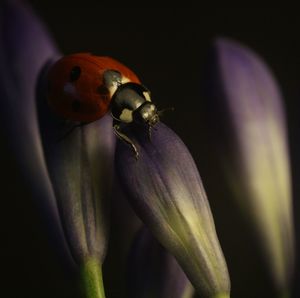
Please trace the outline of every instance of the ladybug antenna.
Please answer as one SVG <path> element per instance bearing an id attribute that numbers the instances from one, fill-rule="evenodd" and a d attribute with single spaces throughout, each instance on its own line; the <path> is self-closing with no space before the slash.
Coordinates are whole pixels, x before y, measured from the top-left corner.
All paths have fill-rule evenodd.
<path id="1" fill-rule="evenodd" d="M 157 113 L 160 117 L 162 115 L 167 111 L 172 111 L 172 112 L 176 109 L 173 107 L 169 107 L 164 109 L 163 109 L 157 112 Z"/>

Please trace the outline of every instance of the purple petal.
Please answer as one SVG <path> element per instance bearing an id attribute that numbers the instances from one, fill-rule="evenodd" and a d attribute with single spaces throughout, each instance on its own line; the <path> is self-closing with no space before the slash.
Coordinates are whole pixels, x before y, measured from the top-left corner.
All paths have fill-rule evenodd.
<path id="1" fill-rule="evenodd" d="M 40 83 L 41 91 L 38 97 L 38 108 L 41 133 L 47 165 L 53 186 L 59 211 L 65 234 L 74 258 L 79 264 L 90 256 L 102 262 L 106 251 L 107 241 L 109 206 L 113 173 L 113 166 L 115 146 L 115 138 L 112 129 L 112 118 L 108 115 L 95 122 L 74 129 L 71 133 L 67 133 L 75 124 L 66 122 L 59 118 L 49 109 L 44 92 L 46 88 Z"/>
<path id="2" fill-rule="evenodd" d="M 93 259 L 102 264 L 106 253 L 109 226 L 109 202 L 111 198 L 111 190 L 114 166 L 115 140 L 112 125 L 112 119 L 109 114 L 95 122 L 82 125 L 59 118 L 48 106 L 46 93 L 47 87 L 47 73 L 51 65 L 46 65 L 40 77 L 37 100 L 38 116 L 44 152 L 49 173 L 54 190 L 57 204 L 65 235 L 73 257 L 79 265 L 89 258 Z"/>
<path id="3" fill-rule="evenodd" d="M 291 188 L 290 171 L 285 115 L 281 95 L 275 80 L 269 69 L 255 53 L 235 42 L 224 39 L 218 39 L 214 44 L 208 64 L 208 69 L 205 84 L 205 95 L 208 119 L 206 128 L 211 134 L 210 140 L 215 150 L 214 159 L 220 161 L 221 175 L 231 192 L 226 197 L 233 197 L 238 204 L 247 220 L 255 230 L 273 280 L 280 291 L 287 291 L 293 270 L 294 248 L 294 239 Z"/>
<path id="4" fill-rule="evenodd" d="M 29 185 L 33 187 L 37 200 L 47 212 L 45 213 L 47 223 L 51 223 L 50 229 L 53 230 L 53 235 L 60 244 L 60 252 L 64 255 L 64 259 L 69 260 L 70 265 L 73 263 L 64 237 L 59 217 L 53 190 L 48 174 L 44 156 L 40 137 L 35 104 L 36 86 L 40 71 L 48 61 L 59 55 L 57 50 L 43 25 L 30 9 L 19 1 L 1 1 L 0 8 L 0 15 L 1 22 L 0 33 L 0 79 L 0 102 L 1 124 L 6 134 L 7 141 L 11 147 Z"/>
<path id="5" fill-rule="evenodd" d="M 132 247 L 129 262 L 128 274 L 129 284 L 129 296 L 133 298 L 154 297 L 159 298 L 170 297 L 175 298 L 190 297 L 192 298 L 194 294 L 194 290 L 191 284 L 173 256 L 168 253 L 157 241 L 146 228 L 142 228 L 138 233 Z"/>
<path id="6" fill-rule="evenodd" d="M 137 232 L 143 225 L 140 220 L 134 212 L 119 184 L 117 176 L 114 177 L 111 207 L 111 224 L 109 238 L 109 246 L 103 268 L 103 276 L 105 276 L 106 291 L 106 295 L 110 297 L 110 295 L 114 296 L 116 292 L 124 293 L 124 298 L 127 291 L 127 285 L 126 281 L 127 277 L 127 273 L 128 255 L 134 239 Z"/>
<path id="7" fill-rule="evenodd" d="M 55 117 L 48 107 L 45 96 L 45 76 L 48 68 L 60 56 L 41 24 L 32 12 L 17 1 L 5 1 L 0 4 L 3 19 L 1 31 L 2 45 L 0 49 L 0 61 L 4 67 L 1 71 L 0 93 L 1 97 L 1 118 L 7 134 L 7 138 L 13 149 L 24 174 L 35 195 L 43 209 L 46 220 L 59 246 L 59 252 L 74 265 L 74 260 L 78 265 L 85 261 L 88 257 L 101 263 L 106 253 L 108 224 L 107 218 L 109 213 L 107 209 L 113 172 L 113 163 L 115 140 L 112 130 L 112 120 L 108 116 L 85 127 L 79 128 L 63 140 L 58 141 L 64 132 L 64 126 L 59 125 L 63 122 Z"/>
<path id="8" fill-rule="evenodd" d="M 221 294 L 225 297 L 229 295 L 230 284 L 226 264 L 218 241 L 212 216 L 203 186 L 193 159 L 185 146 L 178 136 L 163 124 L 159 123 L 154 131 L 150 142 L 146 131 L 128 129 L 127 133 L 137 146 L 140 156 L 137 161 L 130 147 L 119 141 L 117 146 L 116 161 L 116 168 L 130 200 L 136 212 L 155 236 L 176 258 L 198 292 L 205 297 L 211 297 Z"/>

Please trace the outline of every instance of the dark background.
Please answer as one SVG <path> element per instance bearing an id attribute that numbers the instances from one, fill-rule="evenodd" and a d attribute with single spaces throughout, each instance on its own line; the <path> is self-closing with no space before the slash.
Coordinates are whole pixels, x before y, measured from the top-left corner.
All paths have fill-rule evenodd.
<path id="1" fill-rule="evenodd" d="M 44 1 L 32 0 L 29 1 L 48 27 L 59 47 L 63 53 L 87 52 L 114 57 L 135 71 L 145 85 L 151 90 L 153 99 L 160 108 L 175 106 L 175 111 L 167 114 L 165 120 L 182 138 L 187 145 L 195 159 L 201 175 L 201 168 L 207 166 L 205 159 L 205 148 L 197 127 L 201 122 L 199 115 L 201 96 L 199 85 L 203 67 L 208 49 L 215 37 L 222 36 L 233 38 L 248 46 L 261 55 L 274 72 L 283 92 L 288 119 L 295 192 L 295 210 L 299 210 L 297 199 L 298 189 L 297 180 L 299 176 L 297 152 L 299 151 L 298 140 L 298 120 L 300 80 L 300 44 L 299 40 L 300 18 L 294 17 L 292 8 L 242 8 L 233 7 L 208 9 L 189 6 L 175 7 L 133 6 L 127 5 L 119 6 L 112 1 L 111 5 L 107 2 L 87 0 L 83 1 Z M 79 297 L 78 290 L 73 285 L 74 278 L 66 274 L 55 254 L 48 244 L 48 240 L 27 187 L 18 173 L 13 157 L 9 155 L 8 149 L 4 148 L 0 157 L 0 162 L 3 166 L 2 182 L 3 192 L 9 200 L 4 199 L 1 211 L 1 267 L 6 276 L 4 288 L 11 289 L 13 293 L 4 297 Z M 274 297 L 260 259 L 256 254 L 252 245 L 253 241 L 240 223 L 236 224 L 237 216 L 231 214 L 231 203 L 212 198 L 210 201 L 220 239 L 231 273 L 233 289 L 233 297 Z M 209 199 L 211 188 L 210 179 L 203 177 Z M 124 297 L 116 295 L 117 291 L 113 291 L 111 297 Z"/>

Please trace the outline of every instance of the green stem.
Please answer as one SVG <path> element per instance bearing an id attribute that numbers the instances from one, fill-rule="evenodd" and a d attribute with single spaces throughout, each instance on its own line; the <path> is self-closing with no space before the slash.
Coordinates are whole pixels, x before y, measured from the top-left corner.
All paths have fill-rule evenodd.
<path id="1" fill-rule="evenodd" d="M 102 270 L 101 266 L 98 261 L 94 259 L 90 259 L 86 261 L 85 262 L 81 268 L 81 277 L 82 287 L 84 292 L 85 298 L 105 298 L 105 296 L 102 275 Z"/>

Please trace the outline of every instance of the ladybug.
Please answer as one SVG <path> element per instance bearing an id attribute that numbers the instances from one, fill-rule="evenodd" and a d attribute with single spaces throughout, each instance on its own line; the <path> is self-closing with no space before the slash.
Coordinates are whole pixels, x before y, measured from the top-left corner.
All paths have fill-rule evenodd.
<path id="1" fill-rule="evenodd" d="M 135 153 L 136 158 L 138 158 L 138 152 L 134 144 L 127 135 L 121 131 L 121 126 L 131 123 L 137 123 L 147 126 L 150 137 L 151 129 L 159 120 L 159 114 L 156 107 L 151 101 L 149 89 L 143 86 L 137 76 L 129 69 L 119 62 L 109 57 L 103 57 L 97 56 L 87 53 L 80 53 L 66 56 L 57 61 L 50 69 L 48 75 L 48 84 L 47 99 L 50 106 L 56 113 L 65 119 L 74 121 L 84 124 L 98 120 L 110 111 L 113 121 L 113 126 L 115 134 L 122 140 L 131 146 Z"/>

